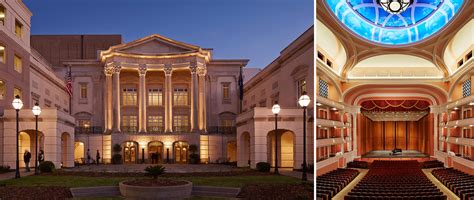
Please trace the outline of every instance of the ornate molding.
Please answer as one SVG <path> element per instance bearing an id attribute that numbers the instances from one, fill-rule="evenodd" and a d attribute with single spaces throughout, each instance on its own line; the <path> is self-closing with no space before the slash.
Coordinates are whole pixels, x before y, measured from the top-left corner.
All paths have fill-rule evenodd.
<path id="1" fill-rule="evenodd" d="M 122 68 L 120 64 L 121 63 L 115 62 L 112 64 L 113 68 L 113 73 L 117 73 L 116 74 L 120 73 L 121 68 Z"/>
<path id="2" fill-rule="evenodd" d="M 189 66 L 189 68 L 191 72 L 192 75 L 196 74 L 197 70 L 198 66 L 197 68 L 197 63 L 195 62 L 191 62 Z"/>
<path id="3" fill-rule="evenodd" d="M 147 65 L 145 64 L 140 64 L 138 68 L 138 72 L 139 76 L 145 76 L 147 71 Z"/>
<path id="4" fill-rule="evenodd" d="M 104 74 L 107 76 L 112 76 L 114 72 L 114 67 L 110 66 L 105 66 L 104 69 Z"/>

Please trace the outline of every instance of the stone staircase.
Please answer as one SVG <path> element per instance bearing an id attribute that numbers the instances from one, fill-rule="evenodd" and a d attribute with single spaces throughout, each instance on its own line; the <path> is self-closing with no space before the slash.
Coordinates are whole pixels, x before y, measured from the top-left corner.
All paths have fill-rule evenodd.
<path id="1" fill-rule="evenodd" d="M 70 188 L 71 192 L 74 198 L 83 197 L 112 197 L 121 195 L 118 186 L 101 186 L 99 187 L 92 187 Z M 235 199 L 240 192 L 240 188 L 224 187 L 199 186 L 198 186 L 193 186 L 192 194 L 193 196 L 210 197 L 221 197 L 231 199 Z"/>

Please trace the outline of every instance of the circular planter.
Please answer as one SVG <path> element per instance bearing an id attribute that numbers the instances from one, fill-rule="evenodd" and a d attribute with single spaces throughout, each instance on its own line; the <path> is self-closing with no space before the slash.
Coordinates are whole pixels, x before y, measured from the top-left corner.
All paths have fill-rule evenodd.
<path id="1" fill-rule="evenodd" d="M 138 186 L 123 184 L 128 181 L 124 181 L 119 183 L 119 187 L 121 195 L 127 199 L 134 200 L 144 199 L 148 200 L 167 199 L 171 200 L 188 198 L 191 196 L 192 188 L 192 183 L 188 181 L 183 181 L 187 183 L 183 185 L 169 186 Z"/>

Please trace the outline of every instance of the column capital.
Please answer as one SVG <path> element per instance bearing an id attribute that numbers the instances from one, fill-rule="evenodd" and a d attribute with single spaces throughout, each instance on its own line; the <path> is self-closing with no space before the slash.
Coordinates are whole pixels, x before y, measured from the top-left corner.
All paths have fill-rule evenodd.
<path id="1" fill-rule="evenodd" d="M 190 71 L 192 75 L 196 74 L 197 70 L 197 65 L 195 63 L 191 63 L 189 67 Z"/>
<path id="2" fill-rule="evenodd" d="M 104 74 L 107 76 L 112 76 L 114 72 L 114 67 L 110 66 L 105 66 L 104 69 Z"/>
<path id="3" fill-rule="evenodd" d="M 171 65 L 165 65 L 164 70 L 165 76 L 171 76 L 172 74 L 172 72 L 173 70 Z"/>
<path id="4" fill-rule="evenodd" d="M 121 66 L 117 63 L 114 63 L 113 68 L 113 73 L 118 74 L 119 74 L 121 70 Z"/>
<path id="5" fill-rule="evenodd" d="M 207 73 L 207 68 L 204 66 L 201 65 L 197 67 L 197 72 L 198 76 L 205 76 Z"/>
<path id="6" fill-rule="evenodd" d="M 139 76 L 145 76 L 147 71 L 147 65 L 145 64 L 140 64 L 138 68 L 138 72 Z"/>

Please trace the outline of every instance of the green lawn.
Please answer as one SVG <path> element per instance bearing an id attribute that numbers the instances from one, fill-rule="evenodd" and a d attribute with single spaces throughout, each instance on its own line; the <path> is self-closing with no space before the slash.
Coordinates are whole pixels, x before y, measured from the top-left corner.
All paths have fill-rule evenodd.
<path id="1" fill-rule="evenodd" d="M 118 185 L 118 183 L 129 178 L 124 177 L 95 177 L 73 176 L 36 176 L 32 175 L 30 176 L 26 176 L 19 179 L 11 179 L 3 181 L 0 181 L 0 184 L 12 185 L 23 186 L 52 186 L 75 187 L 82 187 L 103 186 L 109 186 Z"/>
<path id="2" fill-rule="evenodd" d="M 36 176 L 27 176 L 20 179 L 13 179 L 2 181 L 0 183 L 1 184 L 24 186 L 52 186 L 75 187 L 109 186 L 118 185 L 119 182 L 131 178 L 123 177 L 95 177 L 73 176 Z M 302 182 L 298 179 L 284 176 L 229 176 L 225 177 L 180 177 L 175 179 L 187 180 L 192 182 L 194 185 L 211 186 L 234 187 L 241 187 L 247 184 L 267 184 L 265 183 L 279 184 L 292 183 L 296 184 Z"/>

